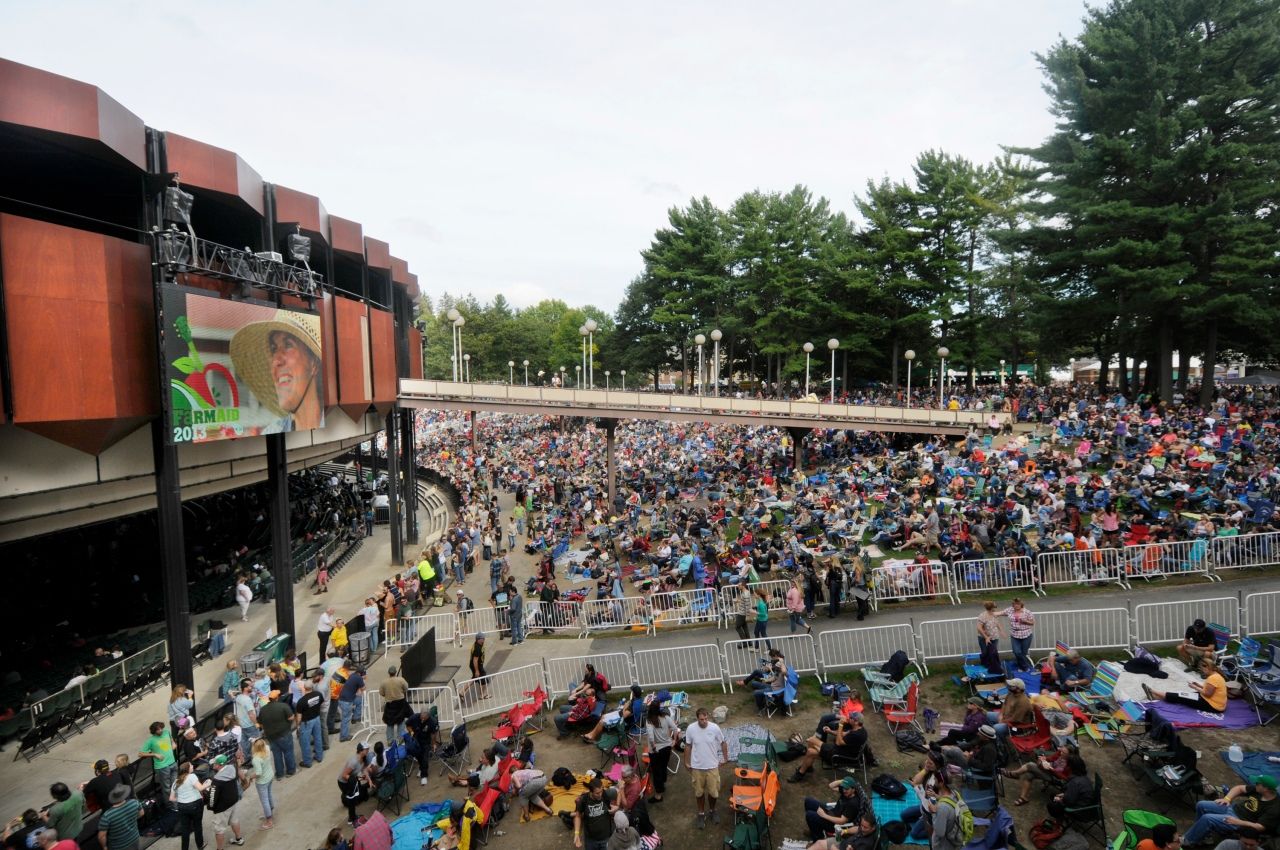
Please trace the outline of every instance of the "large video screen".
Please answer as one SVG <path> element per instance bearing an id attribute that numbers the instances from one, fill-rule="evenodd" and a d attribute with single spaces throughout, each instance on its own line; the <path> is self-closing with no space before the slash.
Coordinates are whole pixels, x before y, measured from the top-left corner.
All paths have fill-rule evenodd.
<path id="1" fill-rule="evenodd" d="M 174 443 L 197 443 L 319 428 L 324 427 L 324 381 L 320 318 L 307 313 L 195 294 L 176 289 L 167 289 L 164 296 L 166 357 L 171 397 L 170 441 Z"/>

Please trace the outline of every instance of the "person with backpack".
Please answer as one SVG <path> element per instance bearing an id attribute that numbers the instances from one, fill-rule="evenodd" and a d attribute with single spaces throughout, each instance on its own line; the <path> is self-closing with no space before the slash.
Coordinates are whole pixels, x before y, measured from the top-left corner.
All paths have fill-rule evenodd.
<path id="1" fill-rule="evenodd" d="M 974 835 L 974 820 L 972 812 L 957 792 L 951 789 L 946 769 L 936 775 L 935 787 L 936 799 L 933 803 L 932 823 L 930 841 L 931 850 L 961 850 Z"/>
<path id="2" fill-rule="evenodd" d="M 208 805 L 212 815 L 212 825 L 217 850 L 224 850 L 228 830 L 232 832 L 231 844 L 239 846 L 244 844 L 238 812 L 238 804 L 242 795 L 242 785 L 238 770 L 233 756 L 219 755 L 212 760 L 212 765 L 216 771 L 212 779 Z"/>
<path id="3" fill-rule="evenodd" d="M 835 833 L 837 826 L 856 823 L 869 805 L 854 777 L 847 776 L 829 784 L 829 788 L 837 791 L 837 799 L 825 804 L 813 797 L 806 797 L 804 801 L 805 819 L 811 838 L 815 842 Z"/>

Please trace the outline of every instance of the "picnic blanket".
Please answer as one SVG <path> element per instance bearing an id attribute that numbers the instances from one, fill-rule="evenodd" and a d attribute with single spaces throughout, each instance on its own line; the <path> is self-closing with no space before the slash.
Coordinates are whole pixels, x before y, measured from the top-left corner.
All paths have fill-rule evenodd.
<path id="1" fill-rule="evenodd" d="M 726 727 L 722 730 L 728 746 L 730 761 L 735 760 L 744 752 L 758 753 L 763 752 L 763 747 L 756 747 L 748 749 L 744 748 L 741 743 L 741 738 L 753 738 L 763 740 L 771 734 L 763 727 L 757 724 L 745 724 L 740 726 Z M 785 748 L 780 742 L 774 745 Z"/>
<path id="2" fill-rule="evenodd" d="M 1280 780 L 1280 762 L 1271 762 L 1271 758 L 1280 758 L 1280 751 L 1246 753 L 1242 762 L 1237 764 L 1230 761 L 1228 751 L 1224 749 L 1219 752 L 1220 756 L 1230 769 L 1247 781 L 1257 775 L 1271 776 Z"/>
<path id="3" fill-rule="evenodd" d="M 591 777 L 584 773 L 575 775 L 576 783 L 567 789 L 551 784 L 548 777 L 548 782 L 545 790 L 551 792 L 552 796 L 550 807 L 557 816 L 562 813 L 574 813 L 577 798 L 589 790 L 587 784 Z M 530 820 L 535 821 L 549 816 L 540 809 L 531 806 Z M 614 784 L 609 778 L 601 776 L 602 784 L 607 788 Z"/>
<path id="4" fill-rule="evenodd" d="M 423 803 L 414 806 L 410 813 L 398 818 L 391 823 L 393 838 L 393 850 L 420 850 L 429 838 L 438 839 L 445 833 L 435 825 L 440 821 L 450 817 L 453 804 L 449 799 L 438 803 Z"/>
<path id="5" fill-rule="evenodd" d="M 1158 713 L 1176 728 L 1210 727 L 1229 729 L 1244 729 L 1259 725 L 1257 716 L 1253 708 L 1244 701 L 1237 699 L 1228 701 L 1226 711 L 1222 713 L 1199 711 L 1191 707 L 1164 702 L 1150 702 L 1140 703 L 1145 707 L 1154 707 Z"/>
<path id="6" fill-rule="evenodd" d="M 901 819 L 902 812 L 919 804 L 914 792 L 909 789 L 907 794 L 901 799 L 896 800 L 885 797 L 875 792 L 871 794 L 872 807 L 878 823 L 882 824 Z M 928 839 L 918 839 L 908 835 L 903 844 L 929 844 Z"/>
<path id="7" fill-rule="evenodd" d="M 1162 658 L 1160 668 L 1168 677 L 1161 679 L 1145 675 L 1123 672 L 1118 676 L 1113 696 L 1121 702 L 1128 701 L 1140 702 L 1146 699 L 1142 687 L 1143 683 L 1160 692 L 1190 693 L 1189 683 L 1202 681 L 1201 677 L 1187 671 L 1179 659 Z"/>

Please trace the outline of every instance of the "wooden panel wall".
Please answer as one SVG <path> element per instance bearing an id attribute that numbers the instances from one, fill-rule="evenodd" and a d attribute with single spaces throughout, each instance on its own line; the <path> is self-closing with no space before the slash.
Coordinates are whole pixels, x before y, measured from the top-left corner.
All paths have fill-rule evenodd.
<path id="1" fill-rule="evenodd" d="M 373 399 L 376 409 L 382 414 L 387 413 L 394 404 L 398 394 L 398 386 L 395 349 L 394 320 L 391 312 L 369 307 L 371 357 L 373 370 Z"/>
<path id="2" fill-rule="evenodd" d="M 150 253 L 147 247 L 111 237 L 9 215 L 0 215 L 0 254 L 2 258 L 8 344 L 15 424 L 87 453 L 96 455 L 159 413 Z"/>
<path id="3" fill-rule="evenodd" d="M 334 295 L 327 294 L 317 302 L 321 321 L 321 340 L 324 357 L 324 399 L 326 410 L 336 407 L 339 403 L 338 382 L 339 363 L 337 353 Z"/>
<path id="4" fill-rule="evenodd" d="M 340 296 L 333 296 L 335 323 L 337 341 L 338 405 L 354 420 L 367 411 L 372 401 L 372 380 L 367 309 L 364 303 Z"/>
<path id="5" fill-rule="evenodd" d="M 165 133 L 169 171 L 177 172 L 181 183 L 238 198 L 261 216 L 264 211 L 262 178 L 235 153 L 173 133 Z"/>
<path id="6" fill-rule="evenodd" d="M 409 340 L 408 344 L 409 356 L 409 377 L 413 379 L 423 379 L 423 335 L 419 330 L 411 328 L 408 332 Z"/>

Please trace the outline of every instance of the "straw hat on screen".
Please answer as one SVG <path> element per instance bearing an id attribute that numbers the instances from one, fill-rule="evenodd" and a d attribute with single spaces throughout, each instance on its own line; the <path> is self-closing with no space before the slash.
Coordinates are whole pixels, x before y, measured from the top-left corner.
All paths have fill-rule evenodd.
<path id="1" fill-rule="evenodd" d="M 278 310 L 271 319 L 246 325 L 235 332 L 230 344 L 230 354 L 238 377 L 246 383 L 263 406 L 278 416 L 294 416 L 304 397 L 314 388 L 318 400 L 322 357 L 319 318 L 287 310 Z M 283 333 L 294 339 L 300 347 L 310 354 L 314 362 L 309 374 L 278 373 L 273 364 L 272 333 Z"/>

